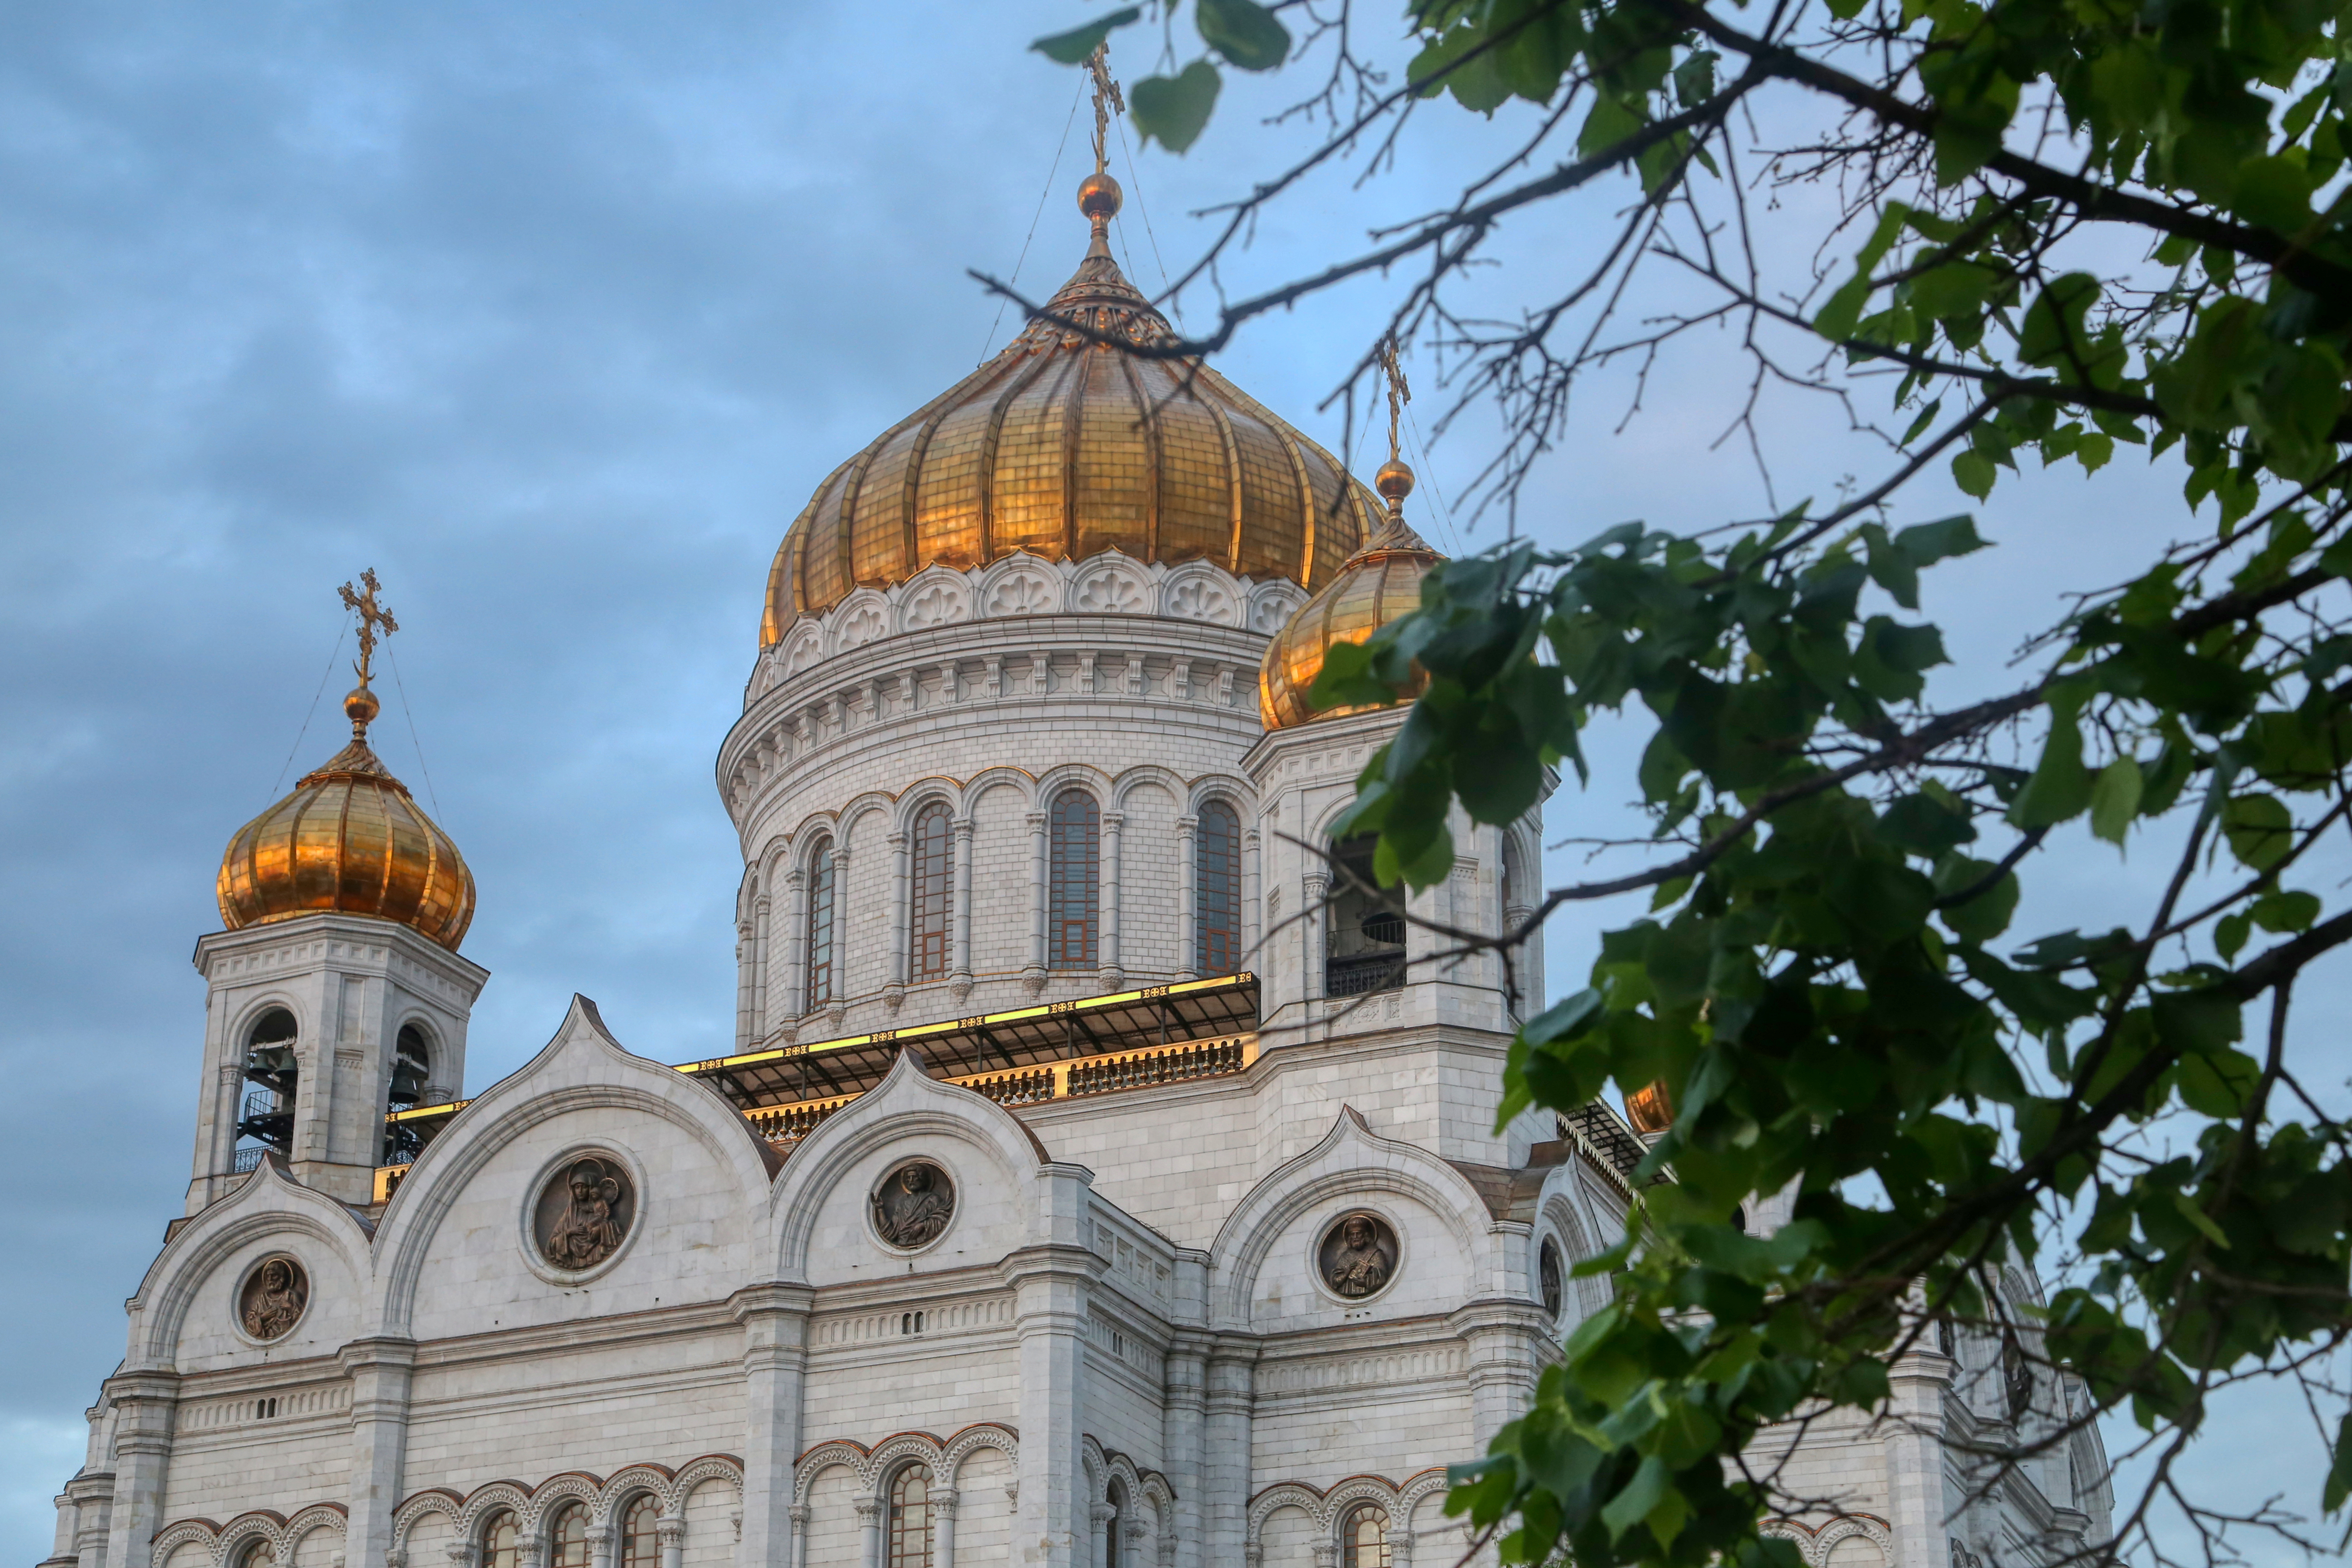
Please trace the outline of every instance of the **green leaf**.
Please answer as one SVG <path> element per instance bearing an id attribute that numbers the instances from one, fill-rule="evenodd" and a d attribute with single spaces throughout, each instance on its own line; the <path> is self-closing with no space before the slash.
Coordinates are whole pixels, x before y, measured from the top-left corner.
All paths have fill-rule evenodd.
<path id="1" fill-rule="evenodd" d="M 2092 789 L 2091 823 L 2095 835 L 2120 846 L 2137 810 L 2142 795 L 2143 775 L 2137 759 L 2129 756 L 2121 756 L 2102 769 Z"/>
<path id="2" fill-rule="evenodd" d="M 2348 1411 L 2340 1422 L 2334 1445 L 2330 1467 L 2323 1490 L 2323 1511 L 2329 1515 L 2337 1512 L 2352 1494 L 2352 1411 Z"/>
<path id="3" fill-rule="evenodd" d="M 1814 319 L 1815 331 L 1832 342 L 1843 342 L 1853 338 L 1864 307 L 1873 290 L 1872 272 L 1901 233 L 1908 209 L 1899 203 L 1890 203 L 1880 215 L 1878 223 L 1855 256 L 1855 274 L 1832 293 Z"/>
<path id="4" fill-rule="evenodd" d="M 1628 1483 L 1601 1509 L 1601 1520 L 1615 1541 L 1647 1517 L 1666 1494 L 1670 1478 L 1664 1461 L 1654 1454 L 1645 1457 Z"/>
<path id="5" fill-rule="evenodd" d="M 2216 922 L 2214 939 L 2217 953 L 2225 961 L 2231 960 L 2244 946 L 2250 935 L 2252 921 L 2250 914 L 2242 912 L 2224 915 Z"/>
<path id="6" fill-rule="evenodd" d="M 1141 15 L 1140 6 L 1127 6 L 1070 30 L 1033 40 L 1031 48 L 1059 63 L 1069 65 L 1081 64 L 1099 47 L 1109 33 L 1138 20 Z"/>
<path id="7" fill-rule="evenodd" d="M 2273 795 L 2257 793 L 2233 796 L 2223 806 L 2221 816 L 2222 829 L 2233 854 L 2242 864 L 2254 871 L 2267 871 L 2283 861 L 2293 845 L 2293 818 L 2286 805 Z"/>
<path id="8" fill-rule="evenodd" d="M 2020 828 L 2043 827 L 2064 821 L 2083 812 L 2091 804 L 2093 779 L 2082 763 L 2082 737 L 2077 718 L 2084 695 L 2079 688 L 2053 690 L 2048 702 L 2051 727 L 2041 759 L 2011 807 L 2010 820 Z"/>
<path id="9" fill-rule="evenodd" d="M 1174 78 L 1152 77 L 1134 84 L 1128 95 L 1139 135 L 1146 142 L 1157 138 L 1170 152 L 1183 153 L 1197 139 L 1212 114 L 1222 83 L 1215 66 L 1204 59 L 1194 61 Z"/>
<path id="10" fill-rule="evenodd" d="M 1280 66 L 1286 57 L 1292 42 L 1288 30 L 1273 14 L 1252 0 L 1195 0 L 1196 24 L 1202 38 L 1230 63 L 1244 70 L 1265 71 Z"/>
<path id="11" fill-rule="evenodd" d="M 1937 908 L 1937 918 L 1961 940 L 1981 944 L 1998 937 L 2009 926 L 2021 893 L 2015 873 L 2005 873 L 1966 902 Z M 1933 880 L 1939 901 L 1977 885 L 1993 873 L 1997 863 L 1958 855 L 1947 855 L 1938 864 Z"/>
<path id="12" fill-rule="evenodd" d="M 1955 483 L 1964 493 L 1978 500 L 1987 499 L 1994 486 L 1997 475 L 1994 461 L 1979 451 L 1970 448 L 1956 454 L 1950 462 L 1950 471 Z"/>

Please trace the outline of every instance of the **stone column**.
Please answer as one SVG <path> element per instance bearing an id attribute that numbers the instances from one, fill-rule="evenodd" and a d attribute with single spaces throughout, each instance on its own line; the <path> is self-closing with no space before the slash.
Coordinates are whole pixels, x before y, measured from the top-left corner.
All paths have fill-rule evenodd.
<path id="1" fill-rule="evenodd" d="M 751 1009 L 753 927 L 749 920 L 739 922 L 735 954 L 739 968 L 736 1039 L 739 1050 L 748 1048 L 751 1036 L 752 1024 Z"/>
<path id="2" fill-rule="evenodd" d="M 933 1521 L 933 1568 L 954 1568 L 955 1546 L 955 1526 L 961 1494 L 950 1487 L 933 1490 L 929 1495 Z"/>
<path id="3" fill-rule="evenodd" d="M 373 1568 L 393 1544 L 393 1513 L 404 1495 L 404 1453 L 412 1379 L 416 1350 L 414 1342 L 394 1337 L 358 1340 L 343 1347 L 338 1359 L 351 1384 L 352 1465 L 346 1532 L 346 1557 L 359 1568 Z"/>
<path id="4" fill-rule="evenodd" d="M 1116 1510 L 1106 1502 L 1096 1502 L 1089 1508 L 1089 1553 L 1087 1561 L 1087 1568 L 1108 1568 L 1106 1545 L 1108 1531 L 1117 1516 Z"/>
<path id="5" fill-rule="evenodd" d="M 1178 878 L 1180 893 L 1178 977 L 1187 980 L 1199 977 L 1199 925 L 1197 904 L 1198 865 L 1196 856 L 1197 815 L 1181 815 L 1177 821 L 1179 831 Z"/>
<path id="6" fill-rule="evenodd" d="M 1012 1560 L 1039 1568 L 1080 1568 L 1087 1543 L 1080 1431 L 1083 1406 L 1083 1354 L 1094 1263 L 1084 1235 L 1091 1173 L 1079 1166 L 1048 1163 L 1036 1168 L 1031 1244 L 1010 1255 L 999 1268 L 1013 1291 L 1020 1384 L 1018 1397 L 1018 1496 L 1013 1525 Z"/>
<path id="7" fill-rule="evenodd" d="M 1264 958 L 1256 950 L 1262 936 L 1264 920 L 1260 834 L 1254 827 L 1243 835 L 1243 898 L 1240 964 L 1262 973 L 1265 967 Z"/>
<path id="8" fill-rule="evenodd" d="M 755 903 L 753 920 L 751 994 L 751 1043 L 757 1046 L 768 1034 L 769 992 L 772 982 L 771 958 L 772 938 L 770 900 L 764 893 Z"/>
<path id="9" fill-rule="evenodd" d="M 1937 1351 L 1933 1335 L 1926 1335 L 1889 1368 L 1890 1396 L 1881 1440 L 1889 1484 L 1888 1522 L 1895 1538 L 1893 1558 L 1896 1563 L 1943 1564 L 1950 1561 L 1945 1517 L 1944 1477 L 1947 1459 L 1939 1438 L 1945 1425 L 1943 1402 L 1956 1369 L 1955 1362 Z"/>
<path id="10" fill-rule="evenodd" d="M 114 1452 L 115 1479 L 110 1513 L 106 1560 L 110 1563 L 148 1568 L 152 1539 L 163 1521 L 162 1511 L 173 1443 L 173 1427 L 179 1381 L 177 1374 L 163 1367 L 115 1375 L 103 1385 L 117 1412 Z"/>
<path id="11" fill-rule="evenodd" d="M 952 917 L 950 986 L 960 1001 L 971 988 L 971 925 L 972 896 L 972 861 L 973 821 L 969 816 L 957 818 L 951 822 L 954 850 L 954 880 L 951 894 Z"/>
<path id="12" fill-rule="evenodd" d="M 1316 861 L 1302 880 L 1302 900 L 1299 912 L 1305 952 L 1306 984 L 1304 992 L 1311 1011 L 1313 1000 L 1327 995 L 1326 954 L 1329 912 L 1321 906 L 1328 892 L 1328 880 L 1323 862 Z"/>
<path id="13" fill-rule="evenodd" d="M 1337 1540 L 1327 1537 L 1314 1542 L 1312 1548 L 1315 1568 L 1337 1568 L 1339 1548 Z"/>
<path id="14" fill-rule="evenodd" d="M 1033 996 L 1043 991 L 1046 977 L 1046 925 L 1048 914 L 1046 813 L 1041 810 L 1025 814 L 1031 840 L 1031 925 L 1030 957 L 1024 972 L 1024 982 Z"/>
<path id="15" fill-rule="evenodd" d="M 805 1014 L 807 905 L 806 871 L 796 865 L 786 876 L 785 971 L 781 987 L 772 978 L 770 991 L 772 1016 L 769 1032 Z"/>
<path id="16" fill-rule="evenodd" d="M 748 1568 L 761 1568 L 789 1561 L 798 1534 L 792 1522 L 795 1459 L 800 1450 L 807 1322 L 813 1299 L 809 1287 L 771 1284 L 749 1288 L 734 1296 L 730 1310 L 743 1331 L 742 1360 L 746 1417 L 743 1448 L 742 1525 L 737 1561 Z"/>
<path id="17" fill-rule="evenodd" d="M 1244 1554 L 1246 1534 L 1246 1507 L 1252 1490 L 1252 1427 L 1255 1343 L 1224 1338 L 1213 1345 L 1207 1356 L 1202 1484 L 1206 1513 L 1205 1541 L 1198 1561 L 1209 1566 L 1230 1563 Z"/>
<path id="18" fill-rule="evenodd" d="M 665 1515 L 656 1518 L 656 1526 L 660 1555 L 661 1568 L 680 1568 L 687 1522 L 683 1516 Z"/>
<path id="19" fill-rule="evenodd" d="M 1172 1541 L 1176 1568 L 1204 1568 L 1201 1550 L 1201 1507 L 1202 1422 L 1204 1404 L 1205 1342 L 1196 1334 L 1179 1333 L 1165 1357 L 1165 1392 L 1162 1406 L 1162 1458 L 1174 1497 Z"/>
<path id="20" fill-rule="evenodd" d="M 806 1505 L 795 1504 L 787 1511 L 791 1525 L 791 1539 L 789 1561 L 792 1568 L 807 1568 L 807 1529 L 812 1511 Z M 743 1568 L 757 1568 L 747 1561 Z"/>
<path id="21" fill-rule="evenodd" d="M 1144 1545 L 1150 1532 L 1148 1527 L 1140 1518 L 1130 1518 L 1120 1521 L 1118 1527 L 1123 1531 L 1122 1550 L 1120 1555 L 1120 1568 L 1149 1568 L 1143 1552 Z"/>
<path id="22" fill-rule="evenodd" d="M 896 831 L 887 836 L 892 860 L 889 967 L 884 990 L 886 1000 L 894 1011 L 900 1005 L 909 976 L 909 897 L 910 873 L 908 834 Z"/>
<path id="23" fill-rule="evenodd" d="M 545 1534 L 539 1529 L 519 1533 L 517 1557 L 518 1568 L 544 1568 L 547 1541 Z"/>
<path id="24" fill-rule="evenodd" d="M 1412 1568 L 1413 1534 L 1409 1529 L 1394 1528 L 1402 1522 L 1391 1519 L 1392 1527 L 1387 1534 L 1390 1568 Z"/>
<path id="25" fill-rule="evenodd" d="M 834 851 L 834 913 L 831 942 L 834 997 L 824 1005 L 832 1021 L 837 1025 L 845 1009 L 845 1000 L 848 995 L 847 974 L 846 912 L 849 899 L 851 855 L 845 841 L 836 841 Z"/>
<path id="26" fill-rule="evenodd" d="M 880 1500 L 871 1496 L 860 1496 L 853 1501 L 859 1522 L 861 1543 L 861 1562 L 865 1568 L 882 1568 L 880 1520 L 882 1506 Z"/>
<path id="27" fill-rule="evenodd" d="M 1101 821 L 1104 838 L 1099 897 L 1102 923 L 1098 981 L 1105 993 L 1123 989 L 1124 977 L 1121 941 L 1121 904 L 1123 811 L 1104 811 Z"/>
<path id="28" fill-rule="evenodd" d="M 1539 1303 L 1506 1299 L 1491 1299 L 1471 1301 L 1449 1315 L 1448 1323 L 1467 1345 L 1468 1380 L 1472 1393 L 1473 1438 L 1481 1452 L 1500 1427 L 1524 1412 L 1541 1366 L 1548 1325 Z"/>
<path id="29" fill-rule="evenodd" d="M 616 1531 L 611 1523 L 589 1526 L 584 1532 L 584 1538 L 590 1552 L 590 1568 L 613 1568 L 613 1555 Z"/>

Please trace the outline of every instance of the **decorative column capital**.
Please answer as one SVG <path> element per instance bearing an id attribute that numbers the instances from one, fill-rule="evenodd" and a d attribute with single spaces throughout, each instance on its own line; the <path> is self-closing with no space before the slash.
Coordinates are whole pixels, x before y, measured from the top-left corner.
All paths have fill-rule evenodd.
<path id="1" fill-rule="evenodd" d="M 682 1546 L 686 1533 L 687 1522 L 682 1517 L 664 1515 L 656 1520 L 656 1537 L 660 1544 L 666 1548 Z"/>
<path id="2" fill-rule="evenodd" d="M 604 1551 L 614 1543 L 616 1532 L 613 1524 L 590 1525 L 583 1532 L 583 1539 L 592 1551 Z"/>
<path id="3" fill-rule="evenodd" d="M 1125 820 L 1123 811 L 1116 810 L 1103 811 L 1100 819 L 1103 828 L 1108 831 L 1117 832 L 1123 827 Z"/>
<path id="4" fill-rule="evenodd" d="M 869 1496 L 862 1496 L 854 1500 L 855 1511 L 861 1521 L 869 1524 L 877 1521 L 882 1506 L 879 1499 Z"/>
<path id="5" fill-rule="evenodd" d="M 1091 1506 L 1089 1516 L 1092 1523 L 1098 1529 L 1106 1525 L 1117 1516 L 1117 1511 L 1107 1502 L 1097 1501 Z"/>
<path id="6" fill-rule="evenodd" d="M 404 1548 L 400 1546 L 387 1547 L 384 1555 L 385 1568 L 407 1568 L 408 1555 Z"/>
<path id="7" fill-rule="evenodd" d="M 973 819 L 968 815 L 952 818 L 950 823 L 951 831 L 956 838 L 966 840 L 971 840 L 975 831 L 975 823 Z"/>
<path id="8" fill-rule="evenodd" d="M 1339 1545 L 1336 1541 L 1328 1539 L 1316 1542 L 1312 1549 L 1316 1568 L 1336 1568 Z"/>
<path id="9" fill-rule="evenodd" d="M 960 1499 L 960 1492 L 951 1488 L 934 1490 L 929 1493 L 929 1504 L 940 1517 L 950 1520 L 956 1518 Z"/>
<path id="10" fill-rule="evenodd" d="M 454 1568 L 473 1568 L 478 1554 L 478 1548 L 470 1539 L 448 1542 L 446 1548 L 447 1557 Z"/>
<path id="11" fill-rule="evenodd" d="M 793 1504 L 786 1511 L 796 1533 L 804 1529 L 811 1518 L 811 1510 L 806 1504 Z"/>

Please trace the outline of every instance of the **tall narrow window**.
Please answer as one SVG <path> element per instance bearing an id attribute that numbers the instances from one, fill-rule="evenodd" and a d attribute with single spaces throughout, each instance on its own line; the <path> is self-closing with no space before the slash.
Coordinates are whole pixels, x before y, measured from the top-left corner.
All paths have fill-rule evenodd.
<path id="1" fill-rule="evenodd" d="M 484 1530 L 481 1541 L 480 1568 L 518 1568 L 519 1531 L 516 1517 L 511 1511 L 502 1511 L 492 1517 Z"/>
<path id="2" fill-rule="evenodd" d="M 1239 962 L 1241 925 L 1240 822 L 1234 809 L 1223 800 L 1210 800 L 1201 807 L 1196 831 L 1195 903 L 1196 921 L 1196 972 L 1204 976 L 1234 973 Z"/>
<path id="3" fill-rule="evenodd" d="M 835 999 L 835 858 L 831 840 L 821 840 L 810 857 L 808 873 L 806 993 L 808 1008 Z"/>
<path id="4" fill-rule="evenodd" d="M 620 1549 L 619 1568 L 659 1568 L 660 1553 L 656 1523 L 660 1511 L 658 1500 L 649 1493 L 638 1497 L 628 1508 L 624 1517 Z"/>
<path id="5" fill-rule="evenodd" d="M 929 979 L 945 977 L 949 965 L 949 934 L 953 892 L 953 862 L 949 807 L 937 801 L 924 809 L 915 821 L 912 837 L 913 880 L 909 950 L 910 978 Z"/>
<path id="6" fill-rule="evenodd" d="M 887 1568 L 929 1568 L 932 1561 L 930 1517 L 928 1493 L 930 1471 L 919 1463 L 901 1469 L 892 1481 L 889 1495 L 886 1563 Z"/>
<path id="7" fill-rule="evenodd" d="M 1342 1568 L 1390 1568 L 1391 1560 L 1387 1536 L 1388 1516 L 1378 1505 L 1364 1504 L 1352 1511 L 1343 1521 L 1341 1536 Z"/>
<path id="8" fill-rule="evenodd" d="M 1108 1491 L 1106 1500 L 1110 1511 L 1110 1518 L 1106 1521 L 1103 1568 L 1122 1568 L 1121 1536 L 1126 1521 L 1126 1493 L 1115 1480 Z"/>
<path id="9" fill-rule="evenodd" d="M 1403 983 L 1407 952 L 1401 889 L 1383 889 L 1375 883 L 1373 864 L 1374 839 L 1369 835 L 1334 843 L 1328 899 L 1325 996 L 1338 998 L 1397 988 Z"/>
<path id="10" fill-rule="evenodd" d="M 1050 814 L 1050 852 L 1048 966 L 1055 969 L 1088 969 L 1097 963 L 1097 921 L 1099 896 L 1099 810 L 1093 797 L 1080 789 L 1065 789 L 1053 802 Z"/>
<path id="11" fill-rule="evenodd" d="M 586 1510 L 577 1503 L 563 1508 L 548 1534 L 547 1568 L 588 1568 L 589 1558 L 586 1531 Z"/>

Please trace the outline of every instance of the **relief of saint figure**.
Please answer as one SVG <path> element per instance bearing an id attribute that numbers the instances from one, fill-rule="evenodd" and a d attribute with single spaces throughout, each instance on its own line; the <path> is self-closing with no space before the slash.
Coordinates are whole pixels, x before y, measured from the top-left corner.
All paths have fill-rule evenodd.
<path id="1" fill-rule="evenodd" d="M 1333 1291 L 1343 1297 L 1361 1298 L 1378 1291 L 1389 1280 L 1395 1267 L 1396 1244 L 1385 1223 L 1370 1214 L 1358 1213 L 1346 1216 L 1327 1237 L 1322 1249 L 1325 1281 Z"/>
<path id="2" fill-rule="evenodd" d="M 889 1245 L 908 1249 L 924 1247 L 944 1232 L 953 1213 L 953 1189 L 944 1174 L 931 1165 L 919 1163 L 905 1166 L 886 1180 L 872 1197 L 875 1231 Z"/>
<path id="3" fill-rule="evenodd" d="M 239 1315 L 247 1333 L 257 1340 L 271 1341 L 289 1333 L 302 1314 L 307 1301 L 307 1283 L 299 1266 L 285 1258 L 269 1260 L 247 1285 Z"/>
<path id="4" fill-rule="evenodd" d="M 620 1179 L 599 1159 L 583 1158 L 572 1166 L 567 1176 L 568 1197 L 542 1242 L 546 1258 L 559 1268 L 574 1270 L 588 1269 L 614 1255 L 625 1235 L 625 1223 L 618 1211 L 624 1190 Z"/>

